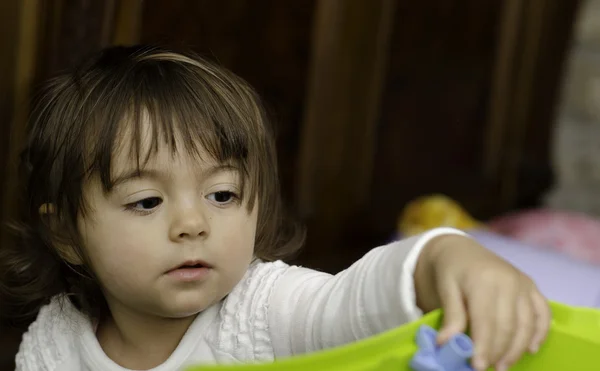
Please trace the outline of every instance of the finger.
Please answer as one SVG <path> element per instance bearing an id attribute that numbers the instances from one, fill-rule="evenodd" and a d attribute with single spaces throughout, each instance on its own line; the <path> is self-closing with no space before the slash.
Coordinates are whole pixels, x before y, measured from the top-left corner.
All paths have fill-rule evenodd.
<path id="1" fill-rule="evenodd" d="M 518 360 L 528 348 L 536 332 L 536 325 L 535 320 L 536 316 L 533 307 L 533 301 L 529 294 L 521 294 L 518 299 L 517 304 L 516 322 L 517 328 L 515 335 L 512 339 L 512 343 L 506 353 L 502 356 L 501 361 L 497 363 L 496 370 L 499 371 L 504 371 Z"/>
<path id="2" fill-rule="evenodd" d="M 442 327 L 439 332 L 437 340 L 440 345 L 446 342 L 453 336 L 466 331 L 467 323 L 467 312 L 461 292 L 458 286 L 454 283 L 449 282 L 440 285 L 439 290 L 440 299 L 443 310 L 443 322 Z"/>
<path id="3" fill-rule="evenodd" d="M 519 292 L 517 288 L 510 285 L 499 292 L 498 298 L 495 302 L 495 316 L 493 320 L 495 323 L 492 341 L 492 345 L 488 353 L 488 362 L 491 364 L 497 364 L 502 358 L 509 348 L 516 330 L 517 305 Z"/>
<path id="4" fill-rule="evenodd" d="M 530 353 L 536 353 L 541 345 L 545 340 L 549 330 L 552 316 L 547 300 L 536 290 L 531 294 L 531 298 L 535 316 L 535 333 L 531 341 L 529 349 Z"/>
<path id="5" fill-rule="evenodd" d="M 497 292 L 488 292 L 484 292 L 476 293 L 474 292 L 467 304 L 470 318 L 470 331 L 475 348 L 472 360 L 472 364 L 475 369 L 479 371 L 486 370 L 490 364 L 489 361 L 490 351 L 493 344 L 493 337 L 495 324 L 494 321 L 490 321 L 491 316 L 495 313 L 495 307 L 496 301 L 490 298 L 497 297 Z"/>

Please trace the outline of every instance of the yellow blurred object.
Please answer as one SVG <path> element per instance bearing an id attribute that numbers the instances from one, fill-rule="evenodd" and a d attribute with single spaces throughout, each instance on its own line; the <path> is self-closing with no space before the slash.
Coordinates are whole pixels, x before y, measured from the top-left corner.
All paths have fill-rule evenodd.
<path id="1" fill-rule="evenodd" d="M 484 226 L 470 216 L 458 203 L 446 196 L 442 195 L 430 195 L 415 199 L 408 204 L 404 209 L 398 221 L 398 228 L 400 233 L 405 236 L 415 235 L 434 228 L 441 227 L 451 227 L 463 230 L 471 229 Z"/>

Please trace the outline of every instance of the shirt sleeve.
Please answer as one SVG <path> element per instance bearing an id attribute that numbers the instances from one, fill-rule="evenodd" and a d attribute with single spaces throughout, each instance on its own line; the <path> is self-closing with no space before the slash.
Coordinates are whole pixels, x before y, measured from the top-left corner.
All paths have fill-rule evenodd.
<path id="1" fill-rule="evenodd" d="M 300 267 L 291 267 L 280 277 L 271 294 L 269 308 L 269 325 L 275 357 L 279 358 L 334 347 L 368 337 L 417 319 L 423 314 L 416 304 L 413 275 L 420 252 L 427 242 L 440 235 L 451 234 L 465 235 L 460 231 L 449 228 L 438 228 L 425 233 L 373 249 L 349 268 L 336 275 L 332 275 Z"/>

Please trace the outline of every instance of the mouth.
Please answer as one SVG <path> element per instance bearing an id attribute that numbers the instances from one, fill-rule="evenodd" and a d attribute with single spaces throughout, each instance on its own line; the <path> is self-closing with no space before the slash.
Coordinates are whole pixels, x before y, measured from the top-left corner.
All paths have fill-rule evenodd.
<path id="1" fill-rule="evenodd" d="M 204 268 L 209 269 L 213 267 L 209 265 L 209 264 L 203 261 L 197 260 L 193 260 L 195 261 L 187 261 L 175 267 L 168 271 L 170 272 L 178 270 L 184 270 L 199 269 Z"/>

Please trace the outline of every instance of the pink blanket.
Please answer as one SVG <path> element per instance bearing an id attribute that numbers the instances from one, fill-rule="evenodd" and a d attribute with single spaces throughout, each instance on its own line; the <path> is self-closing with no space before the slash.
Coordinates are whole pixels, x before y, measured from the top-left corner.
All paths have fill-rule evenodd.
<path id="1" fill-rule="evenodd" d="M 523 243 L 557 251 L 576 259 L 600 265 L 600 220 L 582 214 L 544 209 L 539 209 L 506 215 L 491 221 L 488 225 L 490 231 L 510 237 Z"/>

